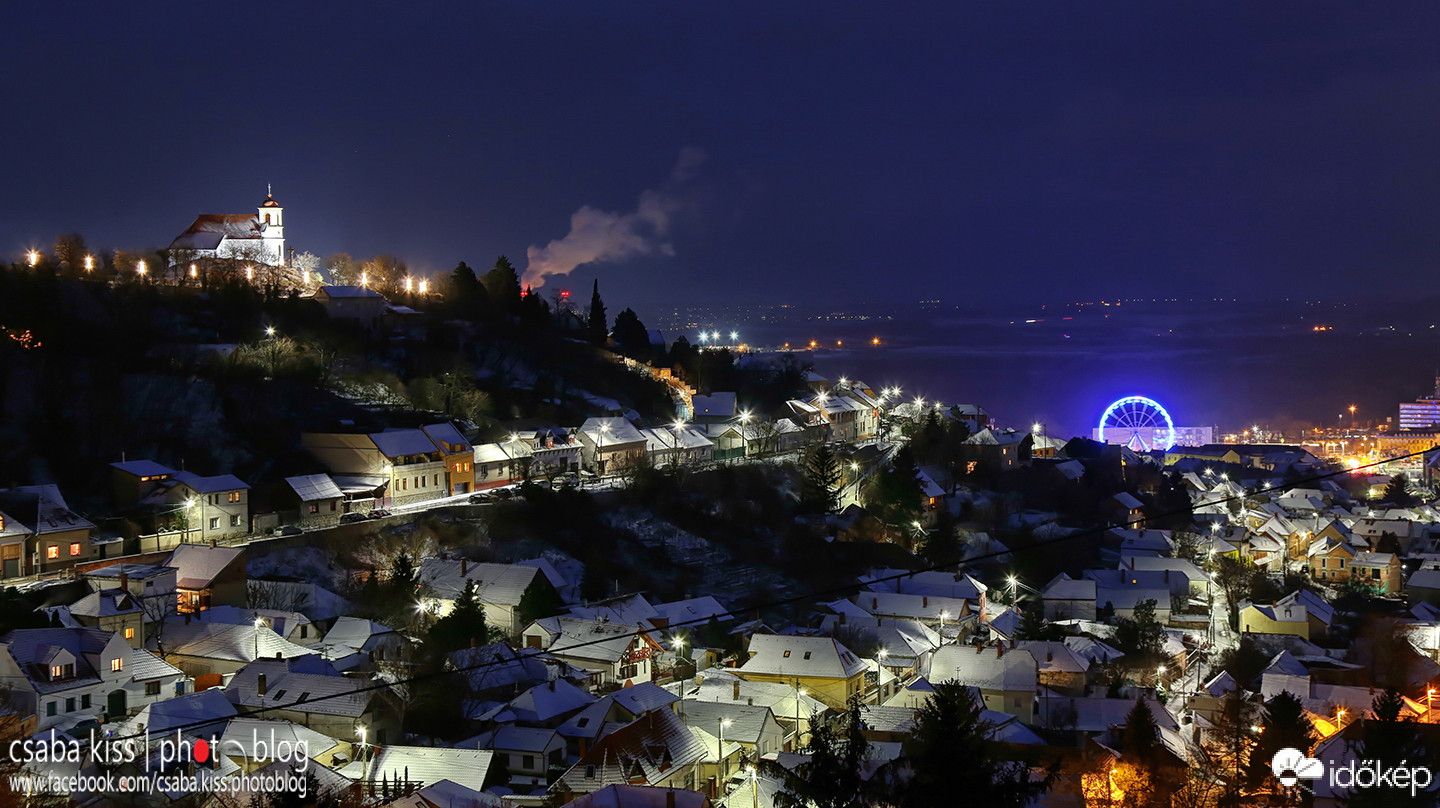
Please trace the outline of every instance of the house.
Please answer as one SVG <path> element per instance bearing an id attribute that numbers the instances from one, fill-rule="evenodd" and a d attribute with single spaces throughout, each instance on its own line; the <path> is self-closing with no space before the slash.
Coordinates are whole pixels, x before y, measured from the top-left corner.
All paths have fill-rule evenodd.
<path id="1" fill-rule="evenodd" d="M 139 599 L 126 590 L 117 588 L 92 592 L 69 606 L 69 614 L 82 626 L 116 632 L 133 648 L 144 648 L 146 613 Z"/>
<path id="2" fill-rule="evenodd" d="M 258 622 L 270 628 L 287 641 L 300 645 L 313 645 L 321 641 L 322 631 L 306 616 L 298 612 L 277 609 L 245 608 L 226 605 L 212 607 L 205 612 L 204 619 L 213 622 L 237 625 L 252 626 Z"/>
<path id="3" fill-rule="evenodd" d="M 608 475 L 643 462 L 646 454 L 646 437 L 626 419 L 618 417 L 588 418 L 576 432 L 582 448 L 582 462 L 584 467 L 602 476 Z"/>
<path id="4" fill-rule="evenodd" d="M 529 624 L 523 631 L 524 647 L 543 650 L 553 657 L 590 672 L 595 685 L 626 684 L 649 681 L 652 675 L 652 658 L 662 649 L 640 626 L 613 623 L 606 620 L 593 620 L 568 616 L 541 618 Z"/>
<path id="5" fill-rule="evenodd" d="M 517 725 L 526 727 L 553 729 L 561 726 L 578 713 L 588 709 L 600 700 L 565 679 L 552 679 L 532 686 L 508 701 L 497 704 L 480 702 L 477 706 L 486 708 L 473 715 L 477 720 L 490 724 Z"/>
<path id="6" fill-rule="evenodd" d="M 677 696 L 649 681 L 612 692 L 568 717 L 559 727 L 559 733 L 566 738 L 571 755 L 582 756 L 602 737 L 645 716 L 652 711 L 675 711 Z M 680 711 L 681 720 L 685 720 L 684 713 Z"/>
<path id="7" fill-rule="evenodd" d="M 275 764 L 291 768 L 282 761 L 275 761 L 276 748 L 287 743 L 294 750 L 302 742 L 311 765 L 307 769 L 320 780 L 320 793 L 327 793 L 326 784 L 331 778 L 340 780 L 339 790 L 349 789 L 350 783 L 331 768 L 348 761 L 356 746 L 352 738 L 339 739 L 286 720 L 263 718 L 237 717 L 227 722 L 216 750 L 248 773 L 263 772 Z M 205 691 L 223 697 L 220 691 Z M 260 776 L 252 781 L 265 782 Z M 237 804 L 249 805 L 248 801 Z"/>
<path id="8" fill-rule="evenodd" d="M 364 286 L 322 286 L 313 294 L 312 299 L 322 305 L 331 319 L 351 321 L 372 329 L 378 327 L 386 313 L 388 302 L 381 294 Z"/>
<path id="9" fill-rule="evenodd" d="M 98 628 L 16 629 L 0 637 L 0 685 L 9 688 L 11 705 L 18 711 L 35 714 L 38 718 L 38 729 L 67 728 L 85 720 L 98 719 L 104 712 L 117 717 L 125 715 L 128 707 L 125 687 L 131 679 L 128 670 L 133 650 L 118 633 Z"/>
<path id="10" fill-rule="evenodd" d="M 644 428 L 639 430 L 645 438 L 647 455 L 651 464 L 656 467 L 694 465 L 709 462 L 714 458 L 715 444 L 699 429 L 678 424 L 670 427 Z"/>
<path id="11" fill-rule="evenodd" d="M 347 616 L 337 618 L 328 631 L 314 649 L 341 670 L 347 671 L 373 668 L 375 663 L 403 660 L 412 643 L 406 636 L 382 624 L 362 618 Z"/>
<path id="12" fill-rule="evenodd" d="M 533 649 L 513 649 L 503 641 L 456 651 L 447 656 L 450 666 L 464 675 L 467 689 L 467 696 L 480 702 L 492 704 L 496 701 L 510 698 L 534 685 L 542 685 L 561 678 L 570 670 L 568 666 Z"/>
<path id="13" fill-rule="evenodd" d="M 698 424 L 724 423 L 734 420 L 739 414 L 736 393 L 732 392 L 715 392 L 708 395 L 697 394 L 692 397 L 693 419 Z"/>
<path id="14" fill-rule="evenodd" d="M 448 780 L 473 792 L 482 792 L 493 775 L 494 754 L 488 750 L 449 748 L 445 747 L 389 745 L 373 747 L 373 757 L 350 763 L 340 770 L 342 774 L 360 781 L 366 793 L 380 794 L 383 784 L 402 784 L 406 791 L 422 785 L 433 785 Z M 465 801 L 456 801 L 455 805 L 466 805 Z"/>
<path id="15" fill-rule="evenodd" d="M 682 682 L 669 687 L 684 692 L 684 697 L 675 708 L 684 719 L 693 701 L 704 701 L 733 706 L 759 706 L 768 708 L 785 730 L 785 751 L 795 751 L 797 737 L 802 740 L 808 732 L 812 718 L 827 713 L 827 705 L 810 694 L 810 691 L 797 688 L 794 681 L 786 682 L 751 681 L 740 677 L 734 669 L 715 668 L 705 671 L 693 681 Z"/>
<path id="16" fill-rule="evenodd" d="M 168 250 L 170 266 L 202 260 L 229 260 L 269 266 L 284 266 L 287 256 L 283 222 L 283 207 L 268 192 L 266 199 L 257 206 L 257 214 L 199 214 L 191 225 L 171 242 Z"/>
<path id="17" fill-rule="evenodd" d="M 293 523 L 306 527 L 325 527 L 339 523 L 341 516 L 350 512 L 350 503 L 347 494 L 341 490 L 329 474 L 312 474 L 284 478 L 286 485 L 295 505 L 296 516 Z"/>
<path id="18" fill-rule="evenodd" d="M 379 506 L 396 505 L 445 496 L 447 473 L 441 452 L 427 434 L 419 429 L 397 429 L 374 433 L 351 433 L 345 432 L 301 433 L 301 445 L 331 472 L 338 487 L 347 491 L 347 483 L 354 482 L 356 499 L 367 491 L 384 490 Z"/>
<path id="19" fill-rule="evenodd" d="M 176 569 L 162 564 L 147 564 L 120 563 L 84 571 L 85 580 L 91 591 L 120 590 L 130 593 L 144 612 L 146 624 L 152 623 L 177 612 Z"/>
<path id="20" fill-rule="evenodd" d="M 618 729 L 601 739 L 555 782 L 552 791 L 564 799 L 599 790 L 608 785 L 619 783 L 641 786 L 666 787 L 694 790 L 699 787 L 698 765 L 705 755 L 705 745 L 674 713 L 653 709 L 642 718 Z"/>
<path id="21" fill-rule="evenodd" d="M 181 544 L 173 550 L 163 565 L 175 569 L 178 610 L 182 613 L 201 611 L 215 605 L 244 606 L 248 601 L 243 547 L 217 547 L 200 544 Z"/>
<path id="22" fill-rule="evenodd" d="M 1038 665 L 1038 680 L 1040 685 L 1055 692 L 1073 695 L 1084 695 L 1090 683 L 1091 660 L 1068 646 L 1065 642 L 1053 641 L 1019 640 L 1014 643 L 1014 649 L 1029 652 Z"/>
<path id="23" fill-rule="evenodd" d="M 132 649 L 129 664 L 126 669 L 131 679 L 122 687 L 125 692 L 124 705 L 131 713 L 145 706 L 185 694 L 193 689 L 191 679 L 180 669 L 168 663 L 153 653 L 143 648 Z"/>
<path id="24" fill-rule="evenodd" d="M 213 689 L 181 695 L 150 703 L 139 709 L 133 717 L 122 724 L 116 731 L 118 735 L 145 734 L 156 737 L 181 732 L 199 737 L 209 737 L 223 732 L 227 723 L 237 715 L 235 707 L 221 691 Z"/>
<path id="25" fill-rule="evenodd" d="M 533 777 L 544 778 L 553 770 L 563 770 L 566 760 L 566 741 L 555 729 L 535 728 L 507 725 L 484 733 L 460 745 L 467 746 L 473 742 L 475 748 L 492 751 L 510 777 Z"/>
<path id="26" fill-rule="evenodd" d="M 158 488 L 146 499 L 158 503 L 162 502 L 174 506 L 183 506 L 186 525 L 185 539 L 203 542 L 231 536 L 248 534 L 251 529 L 249 505 L 249 485 L 233 475 L 221 475 L 205 477 L 186 471 L 174 472 L 171 486 Z"/>
<path id="27" fill-rule="evenodd" d="M 998 430 L 987 427 L 967 437 L 960 447 L 960 456 L 966 464 L 964 473 L 968 474 L 978 469 L 994 472 L 1009 471 L 1019 466 L 1022 450 L 1028 451 L 1031 433 L 1012 430 Z"/>
<path id="28" fill-rule="evenodd" d="M 756 634 L 751 637 L 747 651 L 749 658 L 734 672 L 747 681 L 770 682 L 792 685 L 807 692 L 831 708 L 842 709 L 850 697 L 864 694 L 866 666 L 860 658 L 833 638 L 767 634 Z"/>
<path id="29" fill-rule="evenodd" d="M 112 463 L 112 500 L 114 505 L 121 508 L 126 508 L 146 498 L 158 488 L 169 485 L 173 480 L 175 471 L 157 462 L 150 460 L 138 460 Z"/>
<path id="30" fill-rule="evenodd" d="M 420 602 L 438 617 L 448 614 L 469 583 L 474 582 L 476 597 L 484 609 L 487 624 L 503 631 L 508 636 L 517 636 L 527 620 L 550 615 L 542 614 L 525 615 L 521 605 L 528 599 L 538 605 L 560 603 L 559 594 L 538 567 L 518 564 L 477 563 L 462 559 L 431 558 L 422 561 L 418 576 L 424 587 Z"/>
<path id="31" fill-rule="evenodd" d="M 62 570 L 100 557 L 91 535 L 95 525 L 70 509 L 57 486 L 47 484 L 0 490 L 0 575 L 11 577 Z"/>
<path id="32" fill-rule="evenodd" d="M 285 659 L 259 658 L 238 669 L 224 688 L 225 697 L 249 714 L 259 713 L 262 717 L 288 720 L 335 738 L 357 738 L 361 727 L 367 728 L 369 740 L 377 744 L 399 740 L 399 710 L 387 688 L 372 687 L 377 681 L 345 676 L 319 658 L 311 656 Z"/>
<path id="33" fill-rule="evenodd" d="M 1410 575 L 1405 586 L 1405 592 L 1408 602 L 1413 605 L 1423 602 L 1434 604 L 1440 604 L 1440 568 L 1432 567 L 1426 567 L 1415 571 Z"/>
<path id="34" fill-rule="evenodd" d="M 1364 584 L 1382 596 L 1395 596 L 1401 591 L 1401 564 L 1399 558 L 1395 553 L 1362 551 L 1355 554 L 1351 561 L 1350 568 L 1352 582 Z"/>
<path id="35" fill-rule="evenodd" d="M 740 744 L 749 759 L 755 760 L 783 751 L 788 732 L 768 706 L 764 706 L 712 701 L 687 700 L 683 706 L 683 717 L 688 726 L 702 728 L 723 740 Z"/>
<path id="36" fill-rule="evenodd" d="M 1328 538 L 1317 538 L 1311 545 L 1307 553 L 1307 561 L 1312 578 L 1320 582 L 1333 585 L 1350 581 L 1351 576 L 1350 564 L 1356 556 L 1356 550 L 1348 542 L 1338 541 Z"/>
<path id="37" fill-rule="evenodd" d="M 1049 582 L 1041 592 L 1042 605 L 1045 619 L 1052 621 L 1072 619 L 1095 620 L 1096 613 L 1097 583 L 1091 579 L 1077 580 L 1062 572 Z"/>
<path id="38" fill-rule="evenodd" d="M 1113 524 L 1139 527 L 1143 527 L 1144 520 L 1143 503 L 1130 493 L 1123 491 L 1114 495 L 1102 504 L 1101 509 L 1109 521 Z"/>
<path id="39" fill-rule="evenodd" d="M 166 619 L 158 631 L 150 636 L 150 643 L 165 660 L 196 679 L 196 689 L 206 689 L 219 685 L 224 677 L 259 659 L 284 659 L 314 655 L 311 649 L 288 642 L 266 626 L 216 623 L 203 619 L 204 611 Z"/>
<path id="40" fill-rule="evenodd" d="M 1027 724 L 1032 723 L 1035 715 L 1035 699 L 1039 677 L 1039 664 L 1028 650 L 1008 648 L 1001 642 L 993 646 L 981 645 L 972 646 L 956 645 L 943 646 L 933 655 L 931 667 L 926 676 L 927 680 L 935 683 L 950 681 L 977 688 L 982 695 L 986 708 L 1014 715 Z"/>
<path id="41" fill-rule="evenodd" d="M 1334 618 L 1334 609 L 1320 596 L 1307 590 L 1299 590 L 1270 605 L 1240 603 L 1239 628 L 1243 633 L 1271 634 L 1286 634 L 1301 637 L 1308 640 L 1319 640 L 1327 634 Z"/>
<path id="42" fill-rule="evenodd" d="M 475 489 L 474 448 L 451 422 L 446 422 L 422 427 L 422 431 L 429 437 L 440 454 L 441 460 L 445 466 L 446 486 L 451 493 L 456 494 L 467 493 Z"/>

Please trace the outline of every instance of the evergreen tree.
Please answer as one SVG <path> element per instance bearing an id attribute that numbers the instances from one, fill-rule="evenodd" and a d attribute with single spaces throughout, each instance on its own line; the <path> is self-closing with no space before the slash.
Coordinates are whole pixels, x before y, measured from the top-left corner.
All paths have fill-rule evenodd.
<path id="1" fill-rule="evenodd" d="M 484 289 L 499 310 L 506 313 L 518 313 L 521 301 L 521 286 L 517 272 L 506 256 L 502 255 L 497 258 L 493 269 L 486 274 L 483 280 Z"/>
<path id="2" fill-rule="evenodd" d="M 864 778 L 864 764 L 871 746 L 863 734 L 862 708 L 859 696 L 851 696 L 844 713 L 834 721 L 812 721 L 811 736 L 804 750 L 810 758 L 796 767 L 794 773 L 776 766 L 771 771 L 783 779 L 784 785 L 774 797 L 773 805 L 777 808 L 846 808 L 868 804 L 870 786 Z"/>
<path id="3" fill-rule="evenodd" d="M 622 353 L 637 359 L 649 360 L 651 352 L 649 332 L 632 308 L 626 308 L 615 317 L 613 332 L 614 338 Z"/>
<path id="4" fill-rule="evenodd" d="M 1293 748 L 1308 754 L 1318 738 L 1299 698 L 1288 691 L 1282 691 L 1267 702 L 1261 713 L 1259 725 L 1260 731 L 1250 756 L 1246 782 L 1252 790 L 1270 782 L 1276 788 L 1280 787 L 1277 781 L 1272 781 L 1273 773 L 1270 767 L 1270 761 L 1281 749 Z"/>
<path id="5" fill-rule="evenodd" d="M 828 445 L 820 444 L 812 448 L 806 455 L 805 468 L 805 476 L 802 487 L 802 506 L 811 513 L 833 513 L 838 509 L 841 472 L 838 458 Z"/>
<path id="6" fill-rule="evenodd" d="M 1407 507 L 1414 501 L 1408 490 L 1408 480 L 1405 474 L 1401 473 L 1395 475 L 1387 485 L 1381 498 L 1383 502 L 1389 503 L 1401 507 Z"/>
<path id="7" fill-rule="evenodd" d="M 489 630 L 485 619 L 483 606 L 479 603 L 475 581 L 467 578 L 465 588 L 455 602 L 451 611 L 432 625 L 428 633 L 429 648 L 433 653 L 444 654 L 474 645 L 482 645 L 489 641 Z"/>
<path id="8" fill-rule="evenodd" d="M 606 310 L 598 289 L 598 280 L 595 280 L 592 289 L 592 296 L 588 316 L 587 327 L 589 339 L 592 344 L 602 347 L 606 344 L 609 332 Z"/>
<path id="9" fill-rule="evenodd" d="M 1167 637 L 1165 629 L 1155 617 L 1155 600 L 1146 600 L 1136 604 L 1132 618 L 1122 618 L 1118 620 L 1113 639 L 1116 648 L 1124 652 L 1126 662 L 1132 667 L 1153 667 L 1163 659 L 1165 642 Z"/>
<path id="10" fill-rule="evenodd" d="M 1031 804 L 1054 785 L 1059 766 L 1051 765 L 1042 779 L 1033 780 L 1029 766 L 997 750 L 989 737 L 990 726 L 983 719 L 983 705 L 971 689 L 953 682 L 936 683 L 931 697 L 916 713 L 913 730 L 902 746 L 902 757 L 885 785 L 888 793 L 882 802 L 900 808 L 922 808 L 958 804 L 1020 808 Z"/>
<path id="11" fill-rule="evenodd" d="M 1392 689 L 1386 689 L 1375 696 L 1371 711 L 1374 717 L 1364 723 L 1364 736 L 1356 752 L 1357 759 L 1378 761 L 1382 770 L 1403 766 L 1429 765 L 1433 768 L 1433 761 L 1440 757 L 1440 749 L 1430 747 L 1417 729 L 1415 721 L 1402 719 L 1400 714 L 1404 703 L 1400 693 Z M 1412 795 L 1409 783 L 1400 788 L 1391 783 L 1377 783 L 1367 788 L 1357 788 L 1345 804 L 1351 808 L 1410 808 L 1414 806 L 1435 806 L 1437 802 L 1433 792 L 1421 791 Z"/>
<path id="12" fill-rule="evenodd" d="M 1127 715 L 1121 734 L 1121 752 L 1125 759 L 1152 768 L 1159 761 L 1162 749 L 1158 727 L 1151 709 L 1142 697 L 1137 697 L 1133 706 Z"/>
<path id="13" fill-rule="evenodd" d="M 1017 626 L 1015 635 L 1016 639 L 1027 640 L 1062 641 L 1064 637 L 1064 632 L 1062 628 L 1045 620 L 1042 607 L 1032 605 L 1031 607 L 1020 610 L 1020 620 Z"/>
<path id="14" fill-rule="evenodd" d="M 475 318 L 483 314 L 489 303 L 488 293 L 473 270 L 462 260 L 451 274 L 450 281 L 452 304 L 461 316 Z"/>
<path id="15" fill-rule="evenodd" d="M 909 447 L 905 446 L 899 449 L 892 458 L 890 467 L 880 472 L 868 488 L 866 494 L 866 504 L 884 523 L 906 527 L 921 517 L 924 499 L 915 458 Z"/>
<path id="16" fill-rule="evenodd" d="M 522 295 L 519 312 L 523 322 L 534 327 L 543 327 L 550 321 L 550 308 L 541 295 L 534 293 L 530 287 L 526 287 Z"/>

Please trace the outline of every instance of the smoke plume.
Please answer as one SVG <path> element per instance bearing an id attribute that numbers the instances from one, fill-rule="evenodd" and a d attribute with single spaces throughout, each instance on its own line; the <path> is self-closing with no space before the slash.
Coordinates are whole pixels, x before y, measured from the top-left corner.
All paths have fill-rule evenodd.
<path id="1" fill-rule="evenodd" d="M 668 181 L 659 188 L 643 191 L 635 210 L 624 213 L 607 212 L 585 204 L 572 214 L 570 231 L 565 237 L 551 241 L 543 247 L 532 245 L 527 249 L 527 266 L 522 277 L 522 284 L 534 288 L 542 287 L 549 277 L 566 275 L 581 265 L 598 262 L 617 261 L 635 256 L 656 254 L 670 256 L 674 254 L 674 248 L 667 240 L 673 218 L 683 205 L 678 186 L 694 178 L 705 158 L 703 149 L 688 147 L 683 149 Z"/>

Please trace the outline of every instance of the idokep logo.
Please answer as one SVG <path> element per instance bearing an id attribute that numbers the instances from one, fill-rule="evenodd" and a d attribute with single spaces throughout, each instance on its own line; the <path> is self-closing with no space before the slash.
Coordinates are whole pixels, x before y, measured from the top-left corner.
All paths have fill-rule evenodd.
<path id="1" fill-rule="evenodd" d="M 1304 753 L 1294 748 L 1285 748 L 1278 751 L 1272 759 L 1271 765 L 1272 771 L 1283 786 L 1293 787 L 1302 779 L 1312 780 L 1321 778 L 1324 774 L 1324 765 L 1319 759 L 1306 757 Z"/>

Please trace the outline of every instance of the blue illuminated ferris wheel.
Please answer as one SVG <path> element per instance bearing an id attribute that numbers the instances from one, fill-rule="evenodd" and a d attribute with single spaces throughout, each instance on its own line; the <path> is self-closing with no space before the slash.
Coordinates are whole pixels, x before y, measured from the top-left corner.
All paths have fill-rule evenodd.
<path id="1" fill-rule="evenodd" d="M 1125 443 L 1142 451 L 1157 449 L 1168 450 L 1175 444 L 1176 429 L 1169 413 L 1158 402 L 1144 396 L 1130 396 L 1118 400 L 1109 405 L 1102 415 L 1097 433 L 1099 440 L 1103 442 L 1112 439 L 1116 442 Z"/>

